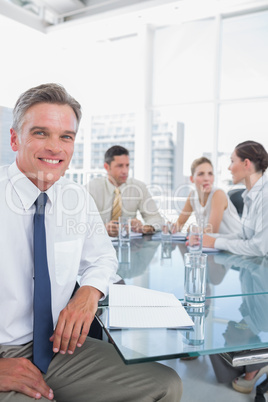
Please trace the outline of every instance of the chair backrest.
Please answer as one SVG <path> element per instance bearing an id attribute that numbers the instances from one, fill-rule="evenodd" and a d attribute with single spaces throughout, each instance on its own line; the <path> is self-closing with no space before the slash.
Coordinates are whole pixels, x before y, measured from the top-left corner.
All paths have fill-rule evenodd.
<path id="1" fill-rule="evenodd" d="M 244 204 L 242 196 L 242 193 L 246 190 L 244 189 L 233 189 L 228 192 L 228 195 L 230 199 L 236 208 L 239 215 L 241 217 L 242 215 Z"/>

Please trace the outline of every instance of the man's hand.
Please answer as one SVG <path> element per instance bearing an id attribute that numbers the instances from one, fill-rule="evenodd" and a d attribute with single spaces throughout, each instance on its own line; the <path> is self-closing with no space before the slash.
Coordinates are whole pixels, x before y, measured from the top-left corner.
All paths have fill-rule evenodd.
<path id="1" fill-rule="evenodd" d="M 149 225 L 144 225 L 142 228 L 142 233 L 146 234 L 150 234 L 154 233 L 155 230 L 153 226 Z"/>
<path id="2" fill-rule="evenodd" d="M 138 233 L 142 233 L 142 231 L 143 225 L 141 221 L 135 218 L 133 219 L 131 219 L 131 230 L 134 232 Z"/>
<path id="3" fill-rule="evenodd" d="M 146 234 L 150 234 L 155 232 L 154 227 L 150 225 L 143 225 L 141 221 L 135 218 L 131 220 L 131 230 L 134 232 Z"/>
<path id="4" fill-rule="evenodd" d="M 77 291 L 66 307 L 61 312 L 54 333 L 50 339 L 53 343 L 53 350 L 55 353 L 59 352 L 62 354 L 68 353 L 72 355 L 76 347 L 81 347 L 85 341 L 96 312 L 98 307 L 98 300 L 102 297 L 102 293 L 94 287 L 88 286 L 83 286 L 77 290 Z"/>
<path id="5" fill-rule="evenodd" d="M 119 225 L 118 221 L 111 221 L 109 222 L 105 225 L 105 226 L 109 236 L 114 237 L 118 236 L 119 232 Z"/>
<path id="6" fill-rule="evenodd" d="M 0 392 L 6 392 L 13 391 L 24 394 L 28 396 L 39 400 L 42 396 L 50 400 L 54 398 L 53 392 L 47 384 L 46 384 L 40 371 L 31 361 L 25 358 L 0 358 Z"/>

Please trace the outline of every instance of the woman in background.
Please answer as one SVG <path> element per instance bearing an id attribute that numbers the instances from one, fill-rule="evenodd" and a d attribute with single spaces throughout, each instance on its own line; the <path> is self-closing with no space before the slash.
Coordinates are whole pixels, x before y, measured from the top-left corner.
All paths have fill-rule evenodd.
<path id="1" fill-rule="evenodd" d="M 217 235 L 213 237 L 209 235 L 203 236 L 203 247 L 214 247 L 218 249 L 225 250 L 235 254 L 253 256 L 268 256 L 268 179 L 264 174 L 268 165 L 268 157 L 267 152 L 261 144 L 253 141 L 246 141 L 237 145 L 231 156 L 231 162 L 229 169 L 232 174 L 234 184 L 241 183 L 245 183 L 246 189 L 242 195 L 244 202 L 243 214 L 241 220 L 242 226 L 240 231 L 232 230 L 230 235 Z"/>
<path id="2" fill-rule="evenodd" d="M 204 235 L 203 240 L 204 247 L 215 247 L 219 249 L 226 250 L 235 254 L 254 256 L 267 257 L 268 253 L 268 179 L 264 174 L 268 165 L 268 157 L 267 152 L 261 144 L 253 141 L 246 141 L 237 145 L 231 156 L 231 163 L 229 167 L 233 177 L 233 183 L 236 184 L 242 182 L 246 185 L 246 189 L 242 196 L 244 200 L 244 207 L 242 217 L 242 228 L 241 232 L 230 235 L 219 235 L 216 238 L 209 235 Z M 228 382 L 232 381 L 233 388 L 239 392 L 246 393 L 250 393 L 258 379 L 264 374 L 268 373 L 268 364 L 255 364 L 237 368 L 233 368 L 218 355 L 215 355 L 210 357 L 217 378 L 219 382 Z M 245 331 L 249 329 L 245 325 L 240 327 Z"/>
<path id="3" fill-rule="evenodd" d="M 195 184 L 195 190 L 191 191 L 187 199 L 183 209 L 173 229 L 174 232 L 181 231 L 193 211 L 195 213 L 197 222 L 198 224 L 202 224 L 206 233 L 232 233 L 233 231 L 238 232 L 241 228 L 240 218 L 235 207 L 230 200 L 228 196 L 223 190 L 213 187 L 214 179 L 213 167 L 211 161 L 204 156 L 193 161 L 191 168 L 191 174 L 190 178 L 191 182 Z"/>

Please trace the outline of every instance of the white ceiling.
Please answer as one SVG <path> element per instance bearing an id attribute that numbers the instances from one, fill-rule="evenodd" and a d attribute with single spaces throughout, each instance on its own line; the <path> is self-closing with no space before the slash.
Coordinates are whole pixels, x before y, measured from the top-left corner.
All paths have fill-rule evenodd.
<path id="1" fill-rule="evenodd" d="M 0 0 L 0 14 L 4 15 L 32 27 L 45 32 L 49 27 L 63 24 L 72 21 L 79 22 L 80 19 L 89 18 L 93 19 L 100 18 L 110 15 L 122 13 L 131 12 L 147 9 L 151 7 L 165 4 L 181 2 L 183 0 Z"/>
<path id="2" fill-rule="evenodd" d="M 173 23 L 176 21 L 206 17 L 210 15 L 229 13 L 236 13 L 242 10 L 246 12 L 253 9 L 257 10 L 268 7 L 268 0 L 0 0 L 0 14 L 44 32 L 72 24 L 77 24 L 83 21 L 94 21 L 124 14 L 133 14 L 137 18 L 143 19 L 143 22 L 149 24 L 164 25 L 168 20 Z"/>

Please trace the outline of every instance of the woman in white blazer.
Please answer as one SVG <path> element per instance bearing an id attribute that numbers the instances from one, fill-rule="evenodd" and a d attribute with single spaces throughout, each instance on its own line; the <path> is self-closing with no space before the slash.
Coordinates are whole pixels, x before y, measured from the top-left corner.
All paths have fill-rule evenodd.
<path id="1" fill-rule="evenodd" d="M 238 233 L 233 233 L 229 235 L 218 234 L 216 238 L 211 235 L 204 235 L 203 240 L 203 246 L 208 247 L 213 247 L 231 252 L 235 254 L 265 257 L 268 255 L 268 179 L 264 174 L 268 165 L 268 157 L 267 152 L 261 144 L 253 141 L 246 141 L 236 146 L 231 156 L 231 162 L 229 169 L 232 174 L 234 185 L 241 182 L 245 184 L 246 189 L 242 196 L 244 200 L 244 205 L 242 217 L 242 230 Z M 268 364 L 258 364 L 250 365 L 238 368 L 232 368 L 229 364 L 225 363 L 219 355 L 210 356 L 218 382 L 225 382 L 232 381 L 232 385 L 235 390 L 239 392 L 247 393 L 251 392 L 257 380 L 264 374 L 268 373 Z"/>
<path id="2" fill-rule="evenodd" d="M 253 141 L 246 141 L 237 145 L 231 156 L 231 163 L 228 169 L 231 171 L 234 185 L 243 182 L 247 188 L 242 195 L 244 202 L 243 214 L 241 219 L 242 227 L 238 233 L 234 229 L 231 234 L 227 235 L 218 234 L 216 235 L 205 235 L 203 238 L 203 247 L 214 247 L 218 249 L 225 250 L 235 254 L 253 256 L 268 256 L 268 180 L 265 174 L 268 164 L 268 157 L 267 152 L 261 144 Z"/>

